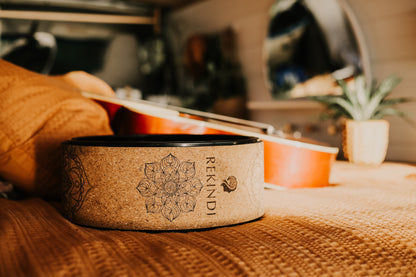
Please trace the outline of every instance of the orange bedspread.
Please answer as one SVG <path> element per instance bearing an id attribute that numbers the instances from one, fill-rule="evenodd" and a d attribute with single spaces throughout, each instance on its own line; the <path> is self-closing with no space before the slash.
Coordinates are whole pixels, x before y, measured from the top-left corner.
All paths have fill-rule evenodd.
<path id="1" fill-rule="evenodd" d="M 259 220 L 241 225 L 189 232 L 150 232 L 103 230 L 75 225 L 65 219 L 54 206 L 38 198 L 16 201 L 0 199 L 0 276 L 277 276 L 281 275 L 296 276 L 416 276 L 416 167 L 400 164 L 386 163 L 379 167 L 361 167 L 338 161 L 334 166 L 331 182 L 333 186 L 324 188 L 272 191 L 266 190 L 266 215 Z"/>

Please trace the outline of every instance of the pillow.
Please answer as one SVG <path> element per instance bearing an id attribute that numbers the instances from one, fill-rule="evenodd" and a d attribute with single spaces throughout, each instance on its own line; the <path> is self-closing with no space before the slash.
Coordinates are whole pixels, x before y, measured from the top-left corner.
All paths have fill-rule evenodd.
<path id="1" fill-rule="evenodd" d="M 111 94 L 111 89 L 102 81 L 84 72 L 77 72 L 57 77 L 48 76 L 29 71 L 0 59 L 0 176 L 4 179 L 11 182 L 20 189 L 28 193 L 52 200 L 59 200 L 61 179 L 60 171 L 61 161 L 61 142 L 74 137 L 92 135 L 108 135 L 112 133 L 106 111 L 97 103 L 80 95 L 78 91 L 84 88 L 96 93 Z"/>

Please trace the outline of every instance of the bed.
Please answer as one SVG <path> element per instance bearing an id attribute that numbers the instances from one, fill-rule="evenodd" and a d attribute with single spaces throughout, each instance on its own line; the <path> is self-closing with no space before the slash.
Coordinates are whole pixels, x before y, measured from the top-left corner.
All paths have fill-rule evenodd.
<path id="1" fill-rule="evenodd" d="M 47 201 L 37 197 L 26 197 L 16 200 L 0 199 L 0 276 L 416 276 L 416 166 L 388 162 L 376 167 L 354 165 L 347 162 L 338 161 L 334 164 L 330 179 L 331 185 L 323 188 L 299 189 L 265 190 L 265 215 L 257 220 L 237 225 L 202 230 L 154 232 L 96 229 L 73 224 L 62 216 L 59 201 Z"/>

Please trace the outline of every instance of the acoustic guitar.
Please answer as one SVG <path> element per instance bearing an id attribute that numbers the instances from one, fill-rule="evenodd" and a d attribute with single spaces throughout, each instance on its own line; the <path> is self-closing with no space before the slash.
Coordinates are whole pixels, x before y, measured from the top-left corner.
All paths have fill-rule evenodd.
<path id="1" fill-rule="evenodd" d="M 82 92 L 84 96 L 95 100 L 107 110 L 111 122 L 117 126 L 118 131 L 124 134 L 234 134 L 257 137 L 263 141 L 264 149 L 265 187 L 276 189 L 281 188 L 307 188 L 328 186 L 331 169 L 339 150 L 337 147 L 330 147 L 309 139 L 275 135 L 276 131 L 272 125 L 225 116 L 173 106 L 162 106 L 152 102 L 141 100 L 135 101 Z M 122 120 L 117 120 L 121 113 L 123 114 Z"/>

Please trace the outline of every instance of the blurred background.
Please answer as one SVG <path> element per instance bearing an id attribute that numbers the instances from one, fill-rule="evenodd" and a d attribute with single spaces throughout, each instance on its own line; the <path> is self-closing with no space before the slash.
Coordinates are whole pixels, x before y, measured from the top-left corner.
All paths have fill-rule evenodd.
<path id="1" fill-rule="evenodd" d="M 404 79 L 395 92 L 395 96 L 414 96 L 416 84 L 416 0 L 389 1 L 385 0 L 260 0 L 256 1 L 242 0 L 90 0 L 86 1 L 76 0 L 0 0 L 0 57 L 31 70 L 45 74 L 55 75 L 77 70 L 82 70 L 102 78 L 123 98 L 141 99 L 267 123 L 287 133 L 298 133 L 334 146 L 341 146 L 341 129 L 338 122 L 322 121 L 320 116 L 323 110 L 319 104 L 306 100 L 306 96 L 339 93 L 334 78 L 348 80 L 362 72 L 370 80 L 374 78 L 381 79 L 393 73 Z M 416 130 L 398 118 L 389 118 L 391 130 L 387 160 L 416 161 Z M 411 115 L 415 104 L 408 104 L 403 109 Z"/>

